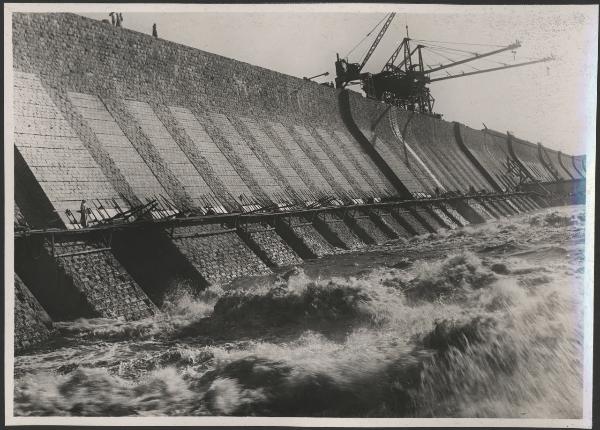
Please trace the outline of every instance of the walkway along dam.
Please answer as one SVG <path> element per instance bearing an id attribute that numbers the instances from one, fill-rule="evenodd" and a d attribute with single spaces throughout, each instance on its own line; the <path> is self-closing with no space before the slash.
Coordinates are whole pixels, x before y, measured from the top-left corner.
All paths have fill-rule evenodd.
<path id="1" fill-rule="evenodd" d="M 52 321 L 89 317 L 140 319 L 159 312 L 160 298 L 168 285 L 184 280 L 200 288 L 241 277 L 268 274 L 276 269 L 326 255 L 365 248 L 369 245 L 531 211 L 545 206 L 581 202 L 585 199 L 585 157 L 561 153 L 502 132 L 480 130 L 400 109 L 348 91 L 335 89 L 72 14 L 17 14 L 13 14 L 15 220 L 15 345 L 17 352 L 46 339 L 52 332 Z"/>

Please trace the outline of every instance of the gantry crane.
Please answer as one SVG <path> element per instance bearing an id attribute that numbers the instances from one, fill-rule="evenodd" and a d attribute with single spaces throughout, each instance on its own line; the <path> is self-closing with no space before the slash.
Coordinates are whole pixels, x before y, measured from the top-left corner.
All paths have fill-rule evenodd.
<path id="1" fill-rule="evenodd" d="M 361 63 L 351 63 L 337 56 L 336 65 L 336 88 L 344 88 L 350 84 L 360 83 L 367 97 L 383 101 L 403 108 L 407 110 L 433 114 L 434 100 L 427 85 L 434 82 L 529 65 L 554 60 L 552 56 L 514 64 L 501 64 L 501 66 L 484 69 L 476 69 L 472 72 L 452 74 L 440 77 L 430 77 L 432 73 L 444 70 L 507 51 L 514 51 L 522 46 L 519 41 L 484 53 L 473 53 L 467 58 L 434 67 L 425 66 L 422 49 L 429 47 L 421 43 L 411 46 L 412 39 L 407 35 L 393 52 L 379 73 L 362 72 L 363 68 L 375 50 L 396 14 L 391 13 L 387 17 L 385 22 Z M 396 64 L 400 56 L 401 60 Z"/>

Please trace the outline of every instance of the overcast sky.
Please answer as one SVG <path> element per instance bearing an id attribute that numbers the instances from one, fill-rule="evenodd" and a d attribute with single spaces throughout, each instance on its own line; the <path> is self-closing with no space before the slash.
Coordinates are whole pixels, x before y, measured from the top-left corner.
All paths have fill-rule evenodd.
<path id="1" fill-rule="evenodd" d="M 466 45 L 445 45 L 450 47 L 481 52 L 495 48 L 468 44 L 507 45 L 518 39 L 523 45 L 515 54 L 507 53 L 490 59 L 507 63 L 552 55 L 557 58 L 553 62 L 433 83 L 430 88 L 436 100 L 435 111 L 443 114 L 445 119 L 458 121 L 477 129 L 483 128 L 482 122 L 492 129 L 512 132 L 518 136 L 572 154 L 585 153 L 584 140 L 595 141 L 595 120 L 598 24 L 598 6 L 488 6 L 477 8 L 403 5 L 365 69 L 377 73 L 405 34 L 408 24 L 411 38 L 447 42 L 460 42 Z M 393 5 L 384 5 L 375 13 L 344 12 L 202 12 L 198 13 L 146 12 L 124 11 L 124 27 L 150 34 L 153 22 L 157 24 L 159 37 L 298 77 L 311 76 L 327 71 L 331 75 L 316 81 L 334 80 L 334 63 L 336 52 L 344 56 L 383 18 Z M 348 57 L 353 61 L 359 61 L 375 36 L 376 31 Z M 437 54 L 425 52 L 425 62 L 432 65 L 448 62 Z M 470 63 L 478 69 L 498 66 L 488 60 Z M 80 13 L 96 19 L 108 18 L 107 13 Z M 452 72 L 474 71 L 470 66 L 457 66 Z M 462 54 L 443 51 L 448 58 L 460 59 Z"/>

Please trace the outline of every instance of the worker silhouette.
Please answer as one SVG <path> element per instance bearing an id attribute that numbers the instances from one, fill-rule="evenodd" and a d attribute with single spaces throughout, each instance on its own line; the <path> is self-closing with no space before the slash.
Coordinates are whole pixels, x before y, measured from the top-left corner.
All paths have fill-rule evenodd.
<path id="1" fill-rule="evenodd" d="M 153 23 L 152 30 L 152 36 L 156 38 L 158 38 L 157 28 L 156 23 Z"/>
<path id="2" fill-rule="evenodd" d="M 114 26 L 116 23 L 116 15 L 118 15 L 114 12 L 110 12 L 109 15 L 111 18 L 111 24 Z"/>
<path id="3" fill-rule="evenodd" d="M 81 201 L 80 210 L 81 215 L 80 219 L 80 223 L 82 227 L 87 227 L 87 211 L 88 209 L 86 204 L 86 200 L 85 199 Z"/>

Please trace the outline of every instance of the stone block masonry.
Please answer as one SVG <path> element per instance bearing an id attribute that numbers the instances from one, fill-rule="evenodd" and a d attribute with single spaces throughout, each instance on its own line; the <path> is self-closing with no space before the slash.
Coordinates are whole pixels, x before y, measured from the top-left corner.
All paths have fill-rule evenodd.
<path id="1" fill-rule="evenodd" d="M 390 210 L 380 209 L 382 210 L 375 209 L 368 212 L 372 219 L 375 217 L 380 221 L 377 222 L 384 224 L 386 229 L 391 232 L 391 238 L 410 238 L 413 234 L 393 216 Z M 380 228 L 385 229 L 380 226 Z"/>
<path id="2" fill-rule="evenodd" d="M 557 180 L 568 180 L 573 179 L 570 173 L 562 167 L 559 157 L 559 152 L 552 150 L 548 148 L 544 148 L 539 142 L 538 147 L 539 156 L 540 160 L 545 167 L 550 171 Z"/>
<path id="3" fill-rule="evenodd" d="M 494 208 L 499 211 L 502 216 L 509 216 L 513 215 L 517 213 L 517 211 L 513 209 L 513 207 L 509 205 L 507 201 L 503 201 L 499 199 L 495 199 L 491 200 L 488 200 L 487 203 L 489 205 L 493 205 Z"/>
<path id="4" fill-rule="evenodd" d="M 427 176 L 414 168 L 417 164 L 413 163 L 409 153 L 404 145 L 400 145 L 404 153 L 398 152 L 395 147 L 400 143 L 392 127 L 392 117 L 390 113 L 391 107 L 368 99 L 364 101 L 359 95 L 348 92 L 345 97 L 340 97 L 340 104 L 346 111 L 347 123 L 356 127 L 353 134 L 355 138 L 362 136 L 363 144 L 380 171 L 385 172 L 385 176 L 392 182 L 397 190 L 412 194 L 427 193 L 436 186 L 430 186 Z"/>
<path id="5" fill-rule="evenodd" d="M 352 187 L 339 170 L 335 166 L 331 160 L 318 144 L 314 138 L 304 126 L 296 125 L 287 128 L 289 133 L 293 136 L 303 150 L 312 161 L 322 175 L 328 182 L 332 188 L 339 197 L 354 196 L 354 191 Z"/>
<path id="6" fill-rule="evenodd" d="M 343 249 L 350 250 L 358 249 L 364 247 L 365 243 L 358 237 L 346 223 L 343 218 L 337 215 L 337 214 L 325 212 L 326 213 L 319 213 L 314 219 L 314 224 L 317 229 L 329 242 L 338 247 Z"/>
<path id="7" fill-rule="evenodd" d="M 15 242 L 15 270 L 54 321 L 84 317 L 88 318 L 95 317 L 120 318 L 130 320 L 153 316 L 158 309 L 115 257 L 112 249 L 105 244 L 105 239 L 85 235 L 69 236 L 58 236 L 54 238 L 28 237 Z"/>
<path id="8" fill-rule="evenodd" d="M 270 266 L 278 268 L 285 267 L 302 263 L 302 259 L 297 254 L 290 246 L 285 243 L 272 226 L 267 223 L 254 222 L 239 226 L 238 231 L 248 246 Z"/>
<path id="9" fill-rule="evenodd" d="M 433 232 L 437 232 L 446 228 L 446 227 L 434 214 L 431 210 L 425 207 L 417 206 L 410 209 L 414 217 L 418 219 L 425 226 L 428 231 Z"/>
<path id="10" fill-rule="evenodd" d="M 496 191 L 500 191 L 505 188 L 509 188 L 516 185 L 518 178 L 510 173 L 509 165 L 510 155 L 508 147 L 508 136 L 504 134 L 499 133 L 489 130 L 475 130 L 461 124 L 455 123 L 455 133 L 459 139 L 459 144 L 463 145 L 463 151 L 468 154 L 474 159 L 482 174 L 486 175 Z"/>
<path id="11" fill-rule="evenodd" d="M 14 147 L 14 188 L 15 208 L 18 208 L 28 226 L 32 228 L 49 227 L 64 228 L 64 222 L 58 215 L 48 197 L 45 193 L 21 154 L 18 148 Z"/>
<path id="12" fill-rule="evenodd" d="M 82 200 L 100 199 L 104 200 L 115 199 L 125 208 L 125 203 L 119 196 L 96 162 L 55 105 L 36 76 L 31 74 L 15 72 L 14 78 L 15 98 L 15 145 L 64 224 L 68 226 L 72 225 L 65 212 L 68 209 L 75 213 L 79 208 Z"/>
<path id="13" fill-rule="evenodd" d="M 378 196 L 394 195 L 396 191 L 391 183 L 377 167 L 368 154 L 361 148 L 357 142 L 349 137 L 347 133 L 336 130 L 332 133 L 339 144 L 340 148 L 345 151 L 347 156 L 362 174 L 370 185 L 377 193 Z"/>
<path id="14" fill-rule="evenodd" d="M 498 218 L 497 213 L 485 205 L 481 202 L 474 199 L 469 200 L 469 205 L 473 210 L 477 212 L 477 214 L 485 220 L 492 220 Z"/>
<path id="15" fill-rule="evenodd" d="M 78 210 L 81 199 L 123 199 L 137 203 L 162 194 L 186 211 L 218 204 L 231 213 L 279 203 L 293 203 L 390 197 L 392 201 L 452 189 L 482 188 L 499 190 L 517 183 L 508 172 L 509 161 L 540 165 L 561 162 L 560 154 L 544 159 L 541 154 L 524 153 L 504 135 L 482 143 L 489 136 L 474 131 L 460 143 L 460 126 L 421 115 L 410 114 L 346 91 L 341 91 L 71 14 L 15 14 L 13 22 L 13 62 L 15 70 L 16 153 L 17 182 L 35 183 L 35 187 L 17 187 L 20 195 L 29 195 L 34 205 L 16 197 L 25 213 L 57 211 L 63 218 L 65 209 Z M 59 270 L 80 309 L 69 309 L 70 315 L 118 315 L 134 319 L 154 312 L 134 280 L 160 294 L 160 281 L 175 282 L 175 273 L 184 273 L 199 284 L 223 284 L 237 277 L 272 273 L 270 269 L 296 263 L 301 258 L 313 258 L 413 234 L 420 234 L 471 221 L 482 210 L 447 206 L 431 209 L 408 206 L 374 212 L 350 209 L 354 215 L 342 219 L 343 210 L 316 216 L 273 214 L 275 231 L 254 222 L 249 226 L 209 224 L 168 229 L 156 228 L 137 248 L 122 243 L 118 256 L 133 276 L 117 282 L 121 268 L 110 249 L 103 250 L 97 243 L 60 243 L 54 248 L 70 248 L 59 257 L 47 257 Z M 518 197 L 484 203 L 507 216 L 537 207 L 532 199 Z M 164 277 L 152 283 L 140 268 L 149 261 L 159 262 L 168 252 L 172 259 Z M 143 253 L 149 260 L 125 255 L 142 246 L 166 253 Z M 23 278 L 37 298 L 39 284 Z M 59 302 L 47 312 L 61 314 Z M 111 294 L 122 301 L 115 304 L 105 297 Z M 37 225 L 48 228 L 45 215 Z M 131 239 L 144 234 L 135 228 Z M 584 170 L 582 161 L 572 171 Z"/>
<path id="16" fill-rule="evenodd" d="M 68 96 L 74 109 L 79 115 L 78 121 L 81 132 L 89 143 L 89 147 L 94 147 L 106 154 L 99 163 L 107 169 L 109 173 L 108 177 L 128 185 L 132 189 L 126 195 L 130 200 L 145 203 L 146 199 L 161 196 L 169 197 L 169 195 L 159 182 L 157 178 L 122 131 L 99 97 L 81 93 L 69 92 Z"/>
<path id="17" fill-rule="evenodd" d="M 191 210 L 195 207 L 195 203 L 192 197 L 187 192 L 185 187 L 179 180 L 168 164 L 167 160 L 163 159 L 160 152 L 155 146 L 153 141 L 142 132 L 142 127 L 137 121 L 135 116 L 130 112 L 129 108 L 135 109 L 135 105 L 128 106 L 123 100 L 112 98 L 100 98 L 111 115 L 115 120 L 126 137 L 132 143 L 136 150 L 156 177 L 163 188 L 168 192 L 171 199 L 179 208 Z M 141 117 L 143 113 L 139 112 L 137 114 Z"/>
<path id="18" fill-rule="evenodd" d="M 133 320 L 154 315 L 158 310 L 143 291 L 116 259 L 111 251 L 98 243 L 87 241 L 64 241 L 54 242 L 54 256 L 59 266 L 72 280 L 73 284 L 85 298 L 91 309 L 99 316 L 111 318 L 123 317 L 128 320 Z M 47 251 L 51 252 L 51 245 L 46 243 Z"/>
<path id="19" fill-rule="evenodd" d="M 477 190 L 493 190 L 492 185 L 484 178 L 471 161 L 467 158 L 456 140 L 454 124 L 424 115 L 409 113 L 397 108 L 392 108 L 393 112 L 397 119 L 398 133 L 402 135 L 409 146 L 417 153 L 420 160 L 424 162 L 428 169 L 443 186 L 447 190 L 459 190 L 466 193 L 472 187 Z"/>
<path id="20" fill-rule="evenodd" d="M 398 110 L 392 109 L 395 115 L 390 115 L 389 107 L 343 91 L 333 89 L 205 52 L 70 14 L 15 14 L 13 18 L 13 60 L 15 69 L 20 72 L 43 74 L 46 82 L 54 87 L 111 99 L 125 99 L 153 105 L 178 106 L 191 110 L 207 129 L 208 134 L 214 139 L 214 126 L 206 123 L 207 112 L 240 118 L 251 118 L 263 128 L 269 122 L 283 123 L 295 139 L 316 153 L 316 145 L 325 149 L 326 159 L 319 153 L 309 155 L 340 197 L 374 191 L 373 179 L 382 173 L 398 192 L 429 192 L 437 185 L 427 174 L 427 169 L 433 172 L 436 179 L 451 187 L 467 184 L 484 184 L 488 177 L 472 168 L 471 162 L 454 143 L 451 124 L 416 114 L 402 136 L 415 140 L 413 151 L 407 149 L 409 145 L 398 145 L 394 124 L 403 129 L 406 124 L 398 120 Z M 377 164 L 379 172 L 373 175 L 373 169 L 359 169 L 354 148 L 359 147 L 369 155 Z M 166 174 L 158 181 L 173 194 L 182 192 Z M 446 160 L 431 152 L 429 146 L 443 144 L 449 152 Z M 337 151 L 335 143 L 344 143 L 339 135 L 348 135 L 352 146 L 345 145 L 346 151 Z M 244 179 L 258 200 L 260 194 L 245 176 Z M 415 156 L 420 151 L 425 169 Z M 348 122 L 348 112 L 355 124 L 351 128 Z M 362 132 L 362 137 L 356 135 L 354 127 Z M 382 159 L 387 159 L 390 166 L 383 166 Z M 351 102 L 341 103 L 345 96 Z M 365 145 L 365 136 L 371 147 Z"/>
<path id="21" fill-rule="evenodd" d="M 209 113 L 211 119 L 228 145 L 228 149 L 237 157 L 238 162 L 242 162 L 253 177 L 255 181 L 272 202 L 279 203 L 283 203 L 290 200 L 281 184 L 277 180 L 274 173 L 270 172 L 249 145 L 247 141 L 242 138 L 228 117 L 224 115 L 216 113 Z"/>
<path id="22" fill-rule="evenodd" d="M 228 139 L 228 135 L 221 128 L 225 128 L 229 131 L 233 130 L 234 137 L 237 133 L 227 118 L 227 117 L 221 114 L 215 114 L 203 116 L 198 110 L 192 110 L 193 115 L 200 120 L 212 142 L 216 145 L 221 153 L 235 170 L 244 183 L 250 191 L 251 195 L 244 198 L 266 205 L 274 203 L 272 199 L 281 200 L 272 196 L 280 194 L 281 189 L 256 158 L 253 154 L 249 154 L 250 159 L 247 161 L 253 164 L 247 165 L 242 155 L 252 151 L 247 148 L 236 148 L 237 142 L 232 142 Z M 257 166 L 259 172 L 253 172 L 250 166 Z M 260 184 L 257 177 L 265 182 Z"/>
<path id="23" fill-rule="evenodd" d="M 270 122 L 266 129 L 268 134 L 273 137 L 273 141 L 279 143 L 279 147 L 282 152 L 313 194 L 318 198 L 329 196 L 334 194 L 334 190 L 317 168 L 312 160 L 310 159 L 290 133 L 281 123 Z"/>
<path id="24" fill-rule="evenodd" d="M 382 244 L 393 238 L 385 233 L 377 224 L 367 212 L 363 210 L 351 210 L 346 213 L 345 218 L 346 221 L 363 241 L 370 244 Z"/>
<path id="25" fill-rule="evenodd" d="M 100 140 L 98 136 L 104 136 L 107 131 L 115 129 L 109 125 L 114 122 L 100 101 L 97 97 L 79 93 L 68 93 L 61 89 L 52 88 L 52 82 L 45 82 L 44 86 L 47 93 L 62 113 L 83 144 L 87 149 L 115 190 L 129 202 L 136 204 L 140 203 L 132 187 L 128 181 Z"/>
<path id="26" fill-rule="evenodd" d="M 314 140 L 352 187 L 353 193 L 358 196 L 365 197 L 374 197 L 376 194 L 372 188 L 356 167 L 348 158 L 344 151 L 337 145 L 337 141 L 332 138 L 324 129 L 314 129 L 310 131 Z"/>
<path id="27" fill-rule="evenodd" d="M 189 109 L 178 107 L 169 107 L 170 112 L 177 123 L 172 125 L 171 129 L 174 130 L 174 135 L 180 135 L 182 149 L 184 146 L 191 159 L 195 161 L 197 169 L 205 175 L 206 182 L 210 184 L 214 191 L 221 196 L 230 195 L 237 204 L 242 204 L 243 200 L 251 197 L 252 193 L 233 166 L 208 134 L 203 126 Z M 164 113 L 163 118 L 168 114 Z"/>
<path id="28" fill-rule="evenodd" d="M 528 172 L 530 177 L 533 179 L 544 182 L 551 182 L 557 179 L 554 176 L 542 162 L 539 157 L 539 150 L 538 146 L 530 142 L 509 135 L 508 143 L 509 151 L 513 158 Z"/>
<path id="29" fill-rule="evenodd" d="M 225 284 L 236 278 L 246 276 L 264 275 L 272 272 L 258 256 L 252 252 L 239 236 L 234 229 L 225 225 L 215 224 L 207 224 L 203 225 L 185 226 L 172 228 L 170 237 L 172 241 L 204 278 L 208 284 Z"/>
<path id="30" fill-rule="evenodd" d="M 139 127 L 140 131 L 145 135 L 150 143 L 155 149 L 170 171 L 184 189 L 186 195 L 190 197 L 195 208 L 202 208 L 212 205 L 208 202 L 215 197 L 211 190 L 182 150 L 175 142 L 155 113 L 151 106 L 147 103 L 135 101 L 127 100 L 123 102 Z"/>
<path id="31" fill-rule="evenodd" d="M 432 205 L 430 208 L 437 218 L 437 220 L 441 222 L 444 226 L 450 229 L 456 229 L 461 224 L 452 217 L 446 212 L 444 207 L 440 205 L 440 206 L 436 205 Z"/>
<path id="32" fill-rule="evenodd" d="M 336 248 L 325 239 L 313 224 L 313 222 L 301 216 L 291 216 L 289 217 L 281 217 L 277 219 L 275 224 L 276 230 L 280 235 L 296 252 L 301 257 L 307 259 L 323 257 L 323 256 L 336 254 L 340 252 L 339 248 Z"/>
<path id="33" fill-rule="evenodd" d="M 415 214 L 407 207 L 392 207 L 389 212 L 392 216 L 409 232 L 411 236 L 416 235 L 426 234 L 428 231 L 423 221 L 415 216 Z"/>
<path id="34" fill-rule="evenodd" d="M 563 170 L 567 173 L 570 178 L 575 179 L 579 179 L 582 177 L 573 164 L 571 157 L 565 155 L 559 151 L 557 155 L 559 165 L 561 166 Z"/>
<path id="35" fill-rule="evenodd" d="M 308 188 L 269 137 L 260 127 L 254 119 L 246 117 L 239 118 L 232 115 L 229 118 L 237 131 L 243 138 L 259 160 L 266 169 L 277 182 L 280 187 L 290 201 L 306 201 L 310 200 Z"/>
<path id="36" fill-rule="evenodd" d="M 15 274 L 14 295 L 15 302 L 14 323 L 14 342 L 15 352 L 19 352 L 27 348 L 35 345 L 48 339 L 54 332 L 52 321 L 46 312 L 17 274 Z"/>

